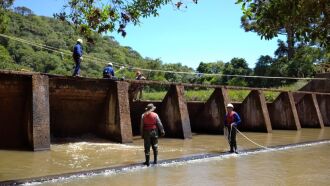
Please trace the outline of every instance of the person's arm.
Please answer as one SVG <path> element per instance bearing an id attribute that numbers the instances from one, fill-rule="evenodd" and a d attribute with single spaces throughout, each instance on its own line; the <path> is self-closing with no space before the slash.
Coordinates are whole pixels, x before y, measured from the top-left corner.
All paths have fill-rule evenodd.
<path id="1" fill-rule="evenodd" d="M 82 46 L 81 45 L 77 45 L 77 53 L 79 57 L 82 57 L 83 51 L 82 50 Z"/>
<path id="2" fill-rule="evenodd" d="M 164 136 L 165 134 L 164 128 L 158 115 L 157 114 L 156 121 L 158 129 L 161 131 L 161 136 Z"/>
<path id="3" fill-rule="evenodd" d="M 241 123 L 241 120 L 238 114 L 236 112 L 234 115 L 234 122 L 235 120 L 234 125 L 235 127 Z"/>
<path id="4" fill-rule="evenodd" d="M 144 114 L 142 114 L 140 122 L 140 132 L 142 139 L 143 137 L 143 118 Z"/>
<path id="5" fill-rule="evenodd" d="M 114 71 L 114 69 L 112 67 L 111 74 L 113 77 L 115 76 Z"/>

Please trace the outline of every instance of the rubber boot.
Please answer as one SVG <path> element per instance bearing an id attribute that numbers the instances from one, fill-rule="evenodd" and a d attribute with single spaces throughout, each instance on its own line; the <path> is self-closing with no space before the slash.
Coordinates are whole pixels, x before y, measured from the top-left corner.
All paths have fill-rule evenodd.
<path id="1" fill-rule="evenodd" d="M 157 158 L 158 152 L 156 150 L 154 153 L 154 164 L 157 164 Z"/>
<path id="2" fill-rule="evenodd" d="M 234 153 L 234 150 L 233 145 L 230 145 L 230 153 Z"/>
<path id="3" fill-rule="evenodd" d="M 142 164 L 149 166 L 150 166 L 150 155 L 145 155 L 145 157 L 146 161 Z"/>

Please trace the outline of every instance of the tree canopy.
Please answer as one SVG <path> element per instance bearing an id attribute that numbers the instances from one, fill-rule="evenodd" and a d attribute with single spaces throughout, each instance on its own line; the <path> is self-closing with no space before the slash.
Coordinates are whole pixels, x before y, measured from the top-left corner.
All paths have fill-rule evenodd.
<path id="1" fill-rule="evenodd" d="M 64 6 L 64 10 L 59 13 L 55 13 L 54 16 L 62 20 L 65 20 L 72 23 L 76 25 L 84 35 L 88 37 L 91 33 L 93 31 L 100 33 L 117 30 L 123 36 L 127 35 L 125 29 L 127 24 L 131 23 L 135 25 L 139 23 L 141 18 L 144 18 L 152 16 L 158 16 L 161 6 L 171 3 L 179 8 L 183 5 L 182 1 L 178 1 L 175 5 L 171 0 L 135 0 L 131 1 L 123 0 L 68 0 L 68 3 Z M 197 4 L 198 0 L 191 0 L 192 2 Z"/>
<path id="2" fill-rule="evenodd" d="M 294 54 L 294 47 L 296 42 L 307 43 L 318 43 L 322 46 L 329 47 L 330 39 L 330 2 L 327 0 L 289 0 L 237 0 L 237 2 L 242 4 L 243 15 L 241 19 L 242 27 L 247 31 L 252 31 L 258 33 L 262 38 L 269 39 L 276 37 L 280 34 L 284 34 L 287 36 L 288 54 L 289 59 L 293 58 Z"/>

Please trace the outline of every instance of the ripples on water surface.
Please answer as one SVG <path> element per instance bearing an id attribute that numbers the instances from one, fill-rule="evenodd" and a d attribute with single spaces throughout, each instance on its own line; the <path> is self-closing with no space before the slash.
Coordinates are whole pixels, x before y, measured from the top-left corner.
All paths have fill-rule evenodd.
<path id="1" fill-rule="evenodd" d="M 233 154 L 198 160 L 193 160 L 185 162 L 180 162 L 161 164 L 155 167 L 145 168 L 147 167 L 135 167 L 123 170 L 119 172 L 114 171 L 110 171 L 97 175 L 72 177 L 68 179 L 49 181 L 41 185 L 135 185 L 329 185 L 330 181 L 330 160 L 329 156 L 330 150 L 330 141 L 315 143 L 307 145 L 301 145 L 271 150 L 264 150 L 239 154 Z M 38 183 L 25 184 L 28 185 L 38 185 Z"/>
<path id="2" fill-rule="evenodd" d="M 296 185 L 294 181 L 298 183 L 309 183 L 308 179 L 314 180 L 317 185 L 322 185 L 324 179 L 330 183 L 328 176 L 330 172 L 324 165 L 330 166 L 329 145 L 325 144 L 315 146 L 271 152 L 234 156 L 226 156 L 219 159 L 199 160 L 195 162 L 170 164 L 146 169 L 131 170 L 121 173 L 107 172 L 108 176 L 100 175 L 89 177 L 81 177 L 77 179 L 66 179 L 61 182 L 53 183 L 53 185 L 61 184 L 74 185 L 103 185 L 107 184 L 140 185 L 195 185 L 206 184 L 210 185 L 222 183 L 244 185 L 244 183 L 251 184 L 259 184 L 252 180 L 260 180 L 261 185 L 272 183 L 271 179 L 280 185 Z M 72 141 L 68 143 L 62 143 L 56 142 L 51 145 L 51 151 L 37 152 L 11 151 L 0 150 L 0 180 L 18 179 L 94 169 L 105 167 L 144 162 L 143 143 L 142 139 L 136 138 L 132 144 L 117 144 L 102 140 Z M 159 159 L 168 159 L 206 153 L 220 153 L 228 150 L 228 146 L 223 136 L 219 135 L 194 135 L 192 140 L 160 139 Z M 271 133 L 243 133 L 250 138 L 264 146 L 271 146 L 326 139 L 330 139 L 330 128 L 321 129 L 304 129 L 300 131 L 279 131 L 275 130 Z M 257 147 L 238 135 L 239 150 Z M 312 171 L 303 171 L 307 168 L 313 170 L 319 170 L 319 175 Z M 42 183 L 48 185 L 52 183 Z"/>

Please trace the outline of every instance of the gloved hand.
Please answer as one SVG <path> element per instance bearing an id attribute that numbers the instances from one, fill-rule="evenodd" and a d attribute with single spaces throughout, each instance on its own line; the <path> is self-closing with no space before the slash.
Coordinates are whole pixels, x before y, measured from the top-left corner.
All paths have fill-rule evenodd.
<path id="1" fill-rule="evenodd" d="M 165 131 L 163 131 L 165 130 L 161 131 L 161 136 L 165 136 Z"/>
<path id="2" fill-rule="evenodd" d="M 234 121 L 232 124 L 231 122 L 231 127 L 236 127 L 236 123 Z"/>
<path id="3" fill-rule="evenodd" d="M 83 60 L 83 57 L 80 57 L 80 60 Z"/>

